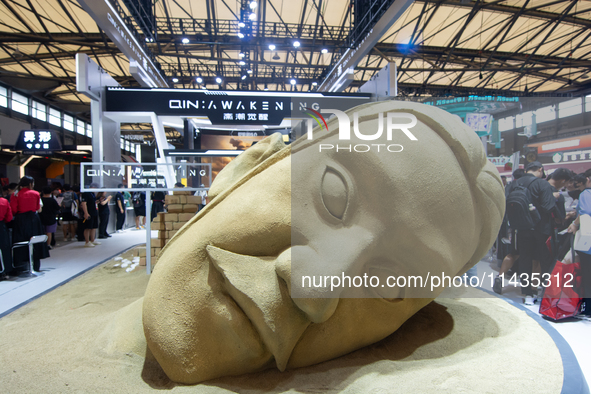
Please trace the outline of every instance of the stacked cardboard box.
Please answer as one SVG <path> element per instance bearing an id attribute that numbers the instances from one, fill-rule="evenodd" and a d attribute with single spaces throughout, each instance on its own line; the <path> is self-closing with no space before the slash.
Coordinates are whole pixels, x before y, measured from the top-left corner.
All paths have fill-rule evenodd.
<path id="1" fill-rule="evenodd" d="M 158 230 L 158 238 L 151 238 L 151 264 L 155 265 L 159 254 L 161 250 L 183 225 L 189 221 L 196 213 L 198 209 L 198 205 L 201 204 L 201 196 L 193 196 L 191 192 L 174 192 L 175 195 L 165 195 L 165 203 L 167 207 L 167 212 L 159 212 L 152 222 L 151 226 L 152 230 Z"/>

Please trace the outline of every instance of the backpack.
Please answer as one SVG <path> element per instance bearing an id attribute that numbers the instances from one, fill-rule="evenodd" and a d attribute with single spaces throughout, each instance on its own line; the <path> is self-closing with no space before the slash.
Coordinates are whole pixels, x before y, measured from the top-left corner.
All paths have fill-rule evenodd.
<path id="1" fill-rule="evenodd" d="M 141 207 L 143 204 L 141 197 L 141 193 L 137 192 L 133 194 L 132 201 L 134 207 Z"/>
<path id="2" fill-rule="evenodd" d="M 509 191 L 506 200 L 506 214 L 511 228 L 518 230 L 533 230 L 541 219 L 540 213 L 532 203 L 532 198 L 529 186 L 539 178 L 533 177 L 526 177 L 524 182 L 520 182 L 521 179 L 516 181 Z"/>
<path id="3" fill-rule="evenodd" d="M 74 192 L 68 191 L 66 192 L 64 192 L 63 195 L 62 206 L 65 208 L 70 209 L 72 204 Z"/>

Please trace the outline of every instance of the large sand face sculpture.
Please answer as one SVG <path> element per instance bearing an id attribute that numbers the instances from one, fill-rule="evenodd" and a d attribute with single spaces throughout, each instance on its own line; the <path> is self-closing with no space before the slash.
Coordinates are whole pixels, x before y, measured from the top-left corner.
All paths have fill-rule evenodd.
<path id="1" fill-rule="evenodd" d="M 329 360 L 385 338 L 441 292 L 441 288 L 427 295 L 410 290 L 364 289 L 373 293 L 326 292 L 301 288 L 299 298 L 291 298 L 292 274 L 296 284 L 306 272 L 306 264 L 317 266 L 327 275 L 354 275 L 377 272 L 399 275 L 419 274 L 435 266 L 448 275 L 461 274 L 478 262 L 494 241 L 504 213 L 504 191 L 496 169 L 487 161 L 480 139 L 458 118 L 435 108 L 413 103 L 383 102 L 357 107 L 361 130 L 370 135 L 376 132 L 379 112 L 402 112 L 414 114 L 419 122 L 411 129 L 418 141 L 399 139 L 404 152 L 383 154 L 371 152 L 360 154 L 331 150 L 319 151 L 319 143 L 338 145 L 337 120 L 328 121 L 328 132 L 315 131 L 315 140 L 301 139 L 285 148 L 279 135 L 270 136 L 242 154 L 218 175 L 210 192 L 211 203 L 177 233 L 162 251 L 149 283 L 143 303 L 143 324 L 148 347 L 171 380 L 189 384 L 223 376 L 253 372 L 276 366 L 280 370 L 305 366 Z M 368 143 L 354 138 L 346 144 Z M 353 298 L 368 295 L 374 298 Z"/>

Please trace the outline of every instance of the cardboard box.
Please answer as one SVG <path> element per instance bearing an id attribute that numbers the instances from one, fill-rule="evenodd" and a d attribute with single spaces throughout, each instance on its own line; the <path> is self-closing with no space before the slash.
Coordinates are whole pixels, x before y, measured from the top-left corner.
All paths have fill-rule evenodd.
<path id="1" fill-rule="evenodd" d="M 141 248 L 137 251 L 139 252 L 138 255 L 140 257 L 145 257 L 146 255 L 146 248 L 144 247 L 145 248 Z"/>
<path id="2" fill-rule="evenodd" d="M 151 245 L 154 246 L 162 248 L 166 244 L 166 240 L 164 239 L 156 238 L 152 238 L 151 241 Z"/>
<path id="3" fill-rule="evenodd" d="M 142 266 L 146 266 L 146 257 L 141 257 L 140 260 L 139 265 Z"/>
<path id="4" fill-rule="evenodd" d="M 182 213 L 184 205 L 182 204 L 170 204 L 172 205 L 168 205 L 167 210 L 170 213 Z"/>
<path id="5" fill-rule="evenodd" d="M 193 195 L 194 196 L 187 196 L 186 199 L 186 203 L 189 204 L 195 204 L 197 205 L 202 203 L 202 197 Z"/>
<path id="6" fill-rule="evenodd" d="M 178 213 L 166 213 L 165 216 L 165 221 L 168 222 L 178 222 L 179 220 L 179 218 Z"/>
<path id="7" fill-rule="evenodd" d="M 173 195 L 178 196 L 185 195 L 183 196 L 191 195 L 195 192 L 187 191 L 173 191 Z"/>
<path id="8" fill-rule="evenodd" d="M 179 231 L 177 230 L 173 230 L 168 232 L 169 233 L 169 237 L 168 240 L 169 240 Z"/>
<path id="9" fill-rule="evenodd" d="M 182 228 L 184 226 L 185 222 L 175 222 L 177 223 L 173 223 L 172 222 L 173 226 L 172 230 L 178 230 Z"/>
<path id="10" fill-rule="evenodd" d="M 183 212 L 186 213 L 196 213 L 198 209 L 198 206 L 195 204 L 187 204 L 183 205 Z"/>
<path id="11" fill-rule="evenodd" d="M 187 197 L 189 196 L 181 195 L 183 196 L 178 196 L 179 198 L 179 203 L 182 204 L 186 204 L 187 202 Z"/>
<path id="12" fill-rule="evenodd" d="M 181 213 L 179 214 L 178 215 L 178 220 L 175 221 L 179 222 L 183 222 L 183 224 L 187 222 L 193 218 L 195 216 L 194 213 Z"/>
<path id="13" fill-rule="evenodd" d="M 180 200 L 179 196 L 167 195 L 165 197 L 165 204 L 169 205 L 172 204 L 178 204 L 180 203 L 179 199 Z"/>

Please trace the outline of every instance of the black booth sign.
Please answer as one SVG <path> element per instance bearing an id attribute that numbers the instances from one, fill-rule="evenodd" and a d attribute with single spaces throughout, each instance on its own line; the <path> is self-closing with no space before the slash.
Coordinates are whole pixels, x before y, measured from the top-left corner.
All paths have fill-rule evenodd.
<path id="1" fill-rule="evenodd" d="M 54 151 L 58 151 L 62 149 L 58 136 L 53 130 L 22 130 L 20 133 L 15 145 L 15 150 L 24 152 L 22 154 L 37 154 L 39 155 L 50 154 Z"/>
<path id="2" fill-rule="evenodd" d="M 212 124 L 237 125 L 280 125 L 283 119 L 290 116 L 291 110 L 291 97 L 278 97 L 247 95 L 219 95 L 212 92 L 169 90 L 170 89 L 152 90 L 107 89 L 106 96 L 106 111 L 113 112 L 153 112 L 160 115 L 193 117 L 198 116 L 207 116 Z"/>

